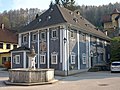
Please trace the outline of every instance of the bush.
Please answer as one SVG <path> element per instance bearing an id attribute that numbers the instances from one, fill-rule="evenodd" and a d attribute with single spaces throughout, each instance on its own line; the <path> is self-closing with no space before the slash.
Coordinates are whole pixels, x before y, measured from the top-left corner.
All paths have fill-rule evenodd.
<path id="1" fill-rule="evenodd" d="M 111 44 L 111 62 L 116 61 L 120 61 L 120 37 L 114 37 L 113 39 L 112 37 Z"/>

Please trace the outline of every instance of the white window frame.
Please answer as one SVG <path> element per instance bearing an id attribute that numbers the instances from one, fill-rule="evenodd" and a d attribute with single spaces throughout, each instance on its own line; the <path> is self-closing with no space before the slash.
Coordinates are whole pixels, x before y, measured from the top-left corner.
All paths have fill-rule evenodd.
<path id="1" fill-rule="evenodd" d="M 51 53 L 51 64 L 57 64 L 58 62 L 58 54 L 56 53 Z M 53 60 L 53 59 L 54 55 L 56 59 L 54 63 Z"/>
<path id="2" fill-rule="evenodd" d="M 46 40 L 46 36 L 46 32 L 41 32 L 40 35 L 40 39 L 42 40 Z M 42 38 L 42 34 L 44 34 L 45 36 L 45 38 Z"/>
<path id="3" fill-rule="evenodd" d="M 51 33 L 52 37 L 52 38 L 57 38 L 58 35 L 57 34 L 58 33 L 56 29 L 54 30 L 52 30 L 52 35 Z M 56 32 L 56 35 L 55 37 L 53 36 L 53 32 Z"/>
<path id="4" fill-rule="evenodd" d="M 105 40 L 104 42 L 105 46 L 107 46 L 107 42 Z"/>
<path id="5" fill-rule="evenodd" d="M 75 32 L 74 34 L 75 31 L 74 30 L 70 30 L 70 38 L 74 39 L 75 37 Z M 73 35 L 72 36 L 72 34 L 73 34 Z"/>
<path id="6" fill-rule="evenodd" d="M 32 36 L 32 41 L 37 41 L 37 33 L 34 33 Z M 36 39 L 35 40 L 34 35 L 36 35 Z"/>
<path id="7" fill-rule="evenodd" d="M 40 54 L 40 64 L 45 64 L 46 62 L 46 55 L 44 54 Z M 42 61 L 42 57 L 44 57 L 43 63 Z"/>
<path id="8" fill-rule="evenodd" d="M 100 40 L 101 39 L 97 38 L 97 45 L 100 45 Z"/>
<path id="9" fill-rule="evenodd" d="M 88 63 L 86 61 L 86 53 L 82 53 L 82 63 L 84 64 Z"/>
<path id="10" fill-rule="evenodd" d="M 15 64 L 20 64 L 20 55 L 15 55 Z M 19 60 L 17 60 L 17 57 L 19 57 Z"/>
<path id="11" fill-rule="evenodd" d="M 71 54 L 71 64 L 75 64 L 76 59 L 75 61 L 76 58 L 76 55 L 75 54 Z"/>
<path id="12" fill-rule="evenodd" d="M 85 42 L 86 40 L 86 34 L 82 33 L 81 34 L 81 41 Z"/>
<path id="13" fill-rule="evenodd" d="M 15 63 L 16 63 L 15 56 L 12 57 L 12 62 Z"/>
<path id="14" fill-rule="evenodd" d="M 27 35 L 23 35 L 23 43 L 26 43 L 27 41 Z M 25 38 L 26 36 L 26 40 L 25 42 Z"/>

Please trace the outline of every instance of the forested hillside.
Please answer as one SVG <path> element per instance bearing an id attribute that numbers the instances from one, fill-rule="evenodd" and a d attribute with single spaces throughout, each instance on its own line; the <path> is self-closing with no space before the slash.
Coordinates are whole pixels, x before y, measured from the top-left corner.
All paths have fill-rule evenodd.
<path id="1" fill-rule="evenodd" d="M 41 10 L 37 8 L 26 9 L 22 9 L 22 8 L 18 10 L 3 11 L 5 12 L 0 13 L 0 23 L 4 23 L 5 25 L 5 27 L 12 29 L 16 29 L 27 24 L 33 20 L 34 19 L 35 19 L 37 13 L 39 15 L 45 11 L 46 10 Z M 120 9 L 120 3 L 111 4 L 111 2 L 109 5 L 95 6 L 84 6 L 86 5 L 78 6 L 77 4 L 76 8 L 80 10 L 81 15 L 84 17 L 93 24 L 97 27 L 101 29 L 102 29 L 102 24 L 101 19 L 103 15 L 107 14 L 111 14 L 111 13 L 116 7 L 119 11 Z"/>
<path id="2" fill-rule="evenodd" d="M 16 10 L 5 11 L 2 13 L 0 13 L 0 23 L 4 23 L 6 28 L 13 29 L 15 30 L 27 24 L 33 20 L 33 18 L 34 20 L 37 14 L 39 15 L 45 11 L 46 10 L 41 10 L 37 8 L 25 9 L 21 9 L 23 8 Z"/>
<path id="3" fill-rule="evenodd" d="M 79 6 L 81 13 L 85 18 L 97 27 L 101 29 L 102 29 L 102 24 L 101 20 L 103 16 L 107 14 L 111 14 L 114 9 L 117 8 L 120 12 L 120 3 L 111 4 L 111 2 L 109 5 L 95 6 L 86 6 L 82 5 L 84 6 Z"/>

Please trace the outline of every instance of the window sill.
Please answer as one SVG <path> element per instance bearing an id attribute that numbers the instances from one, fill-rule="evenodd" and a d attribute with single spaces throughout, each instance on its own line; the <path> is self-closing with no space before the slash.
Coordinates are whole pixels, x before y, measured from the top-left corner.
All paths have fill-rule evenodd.
<path id="1" fill-rule="evenodd" d="M 53 37 L 55 38 L 51 38 L 51 40 L 57 40 L 59 38 L 57 37 Z"/>

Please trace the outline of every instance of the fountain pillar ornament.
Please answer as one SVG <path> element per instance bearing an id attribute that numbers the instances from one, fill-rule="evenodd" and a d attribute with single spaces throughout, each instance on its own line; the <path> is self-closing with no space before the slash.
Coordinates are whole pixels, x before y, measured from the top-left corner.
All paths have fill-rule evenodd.
<path id="1" fill-rule="evenodd" d="M 29 60 L 28 61 L 28 67 L 30 70 L 33 69 L 35 70 L 36 69 L 35 64 L 35 59 L 36 55 L 35 50 L 33 45 L 30 51 L 27 55 Z"/>

